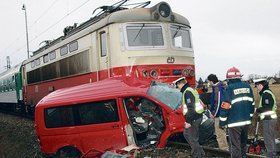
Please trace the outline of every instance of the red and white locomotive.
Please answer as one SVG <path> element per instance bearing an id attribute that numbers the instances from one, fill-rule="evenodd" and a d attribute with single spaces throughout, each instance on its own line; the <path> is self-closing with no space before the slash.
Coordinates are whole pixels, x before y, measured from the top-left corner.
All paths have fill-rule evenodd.
<path id="1" fill-rule="evenodd" d="M 38 102 L 42 98 L 52 91 L 63 88 L 97 81 L 109 78 L 122 76 L 142 79 L 153 80 L 168 83 L 180 77 L 185 76 L 192 86 L 195 86 L 195 75 L 194 54 L 192 45 L 189 21 L 184 16 L 174 13 L 168 4 L 164 2 L 158 4 L 151 8 L 144 8 L 148 3 L 136 8 L 124 8 L 122 5 L 128 0 L 124 0 L 119 3 L 112 6 L 103 6 L 99 8 L 102 11 L 94 17 L 81 24 L 68 27 L 64 29 L 64 35 L 52 41 L 48 41 L 45 46 L 34 52 L 32 57 L 24 61 L 19 70 L 22 75 L 22 80 L 23 88 L 22 93 L 24 106 L 29 107 L 34 107 Z"/>

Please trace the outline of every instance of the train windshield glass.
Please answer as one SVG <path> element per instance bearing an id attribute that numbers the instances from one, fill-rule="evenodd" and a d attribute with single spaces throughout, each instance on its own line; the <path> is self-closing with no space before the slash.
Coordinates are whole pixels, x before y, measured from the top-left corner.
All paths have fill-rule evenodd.
<path id="1" fill-rule="evenodd" d="M 175 110 L 181 105 L 182 101 L 182 93 L 177 89 L 167 84 L 155 82 L 152 82 L 152 83 L 149 89 L 148 90 L 148 95 L 149 95 L 157 99 L 172 109 Z"/>
<path id="2" fill-rule="evenodd" d="M 189 31 L 187 28 L 188 27 L 180 26 L 172 25 L 170 29 L 171 29 L 171 33 L 172 43 L 173 47 L 178 48 L 190 48 L 192 47 L 191 44 L 190 32 Z"/>
<path id="3" fill-rule="evenodd" d="M 138 24 L 127 26 L 126 27 L 127 36 L 128 46 L 131 47 L 157 47 L 164 46 L 164 43 L 162 31 L 162 27 L 158 25 L 144 24 Z"/>

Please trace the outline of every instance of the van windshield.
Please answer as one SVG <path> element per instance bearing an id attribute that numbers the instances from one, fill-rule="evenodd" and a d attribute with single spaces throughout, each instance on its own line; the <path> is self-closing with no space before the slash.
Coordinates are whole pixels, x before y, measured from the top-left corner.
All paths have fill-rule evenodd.
<path id="1" fill-rule="evenodd" d="M 177 89 L 167 84 L 160 83 L 158 82 L 154 82 L 154 80 L 151 84 L 150 89 L 149 87 L 147 94 L 157 99 L 172 109 L 175 110 L 181 105 L 182 101 L 182 96 L 181 92 Z"/>

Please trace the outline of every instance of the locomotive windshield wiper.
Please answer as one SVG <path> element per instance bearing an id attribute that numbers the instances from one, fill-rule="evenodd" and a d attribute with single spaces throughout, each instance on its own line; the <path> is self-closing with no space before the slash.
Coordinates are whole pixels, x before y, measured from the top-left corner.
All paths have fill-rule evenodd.
<path id="1" fill-rule="evenodd" d="M 135 41 L 138 37 L 140 33 L 145 25 L 144 22 L 142 26 L 140 29 L 134 39 L 133 42 L 135 42 Z"/>
<path id="2" fill-rule="evenodd" d="M 174 39 L 177 35 L 180 30 L 181 30 L 181 26 L 179 26 L 176 30 L 175 34 L 174 34 L 172 39 Z"/>

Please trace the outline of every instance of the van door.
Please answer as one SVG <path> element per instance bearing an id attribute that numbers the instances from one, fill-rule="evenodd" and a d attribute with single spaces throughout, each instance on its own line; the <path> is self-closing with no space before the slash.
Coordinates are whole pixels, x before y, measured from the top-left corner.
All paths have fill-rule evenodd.
<path id="1" fill-rule="evenodd" d="M 102 151 L 114 149 L 119 149 L 127 146 L 127 142 L 125 136 L 122 126 L 119 108 L 115 99 L 110 100 L 106 100 L 88 103 L 80 104 L 78 108 L 78 113 L 80 118 L 80 122 L 81 126 L 79 127 L 80 131 L 80 136 L 82 145 L 85 153 L 86 152 L 92 149 L 100 150 Z"/>
<path id="2" fill-rule="evenodd" d="M 139 96 L 132 96 L 124 98 L 125 108 L 126 109 L 129 121 L 130 124 L 134 133 L 133 134 L 135 138 L 135 142 L 137 146 L 146 147 L 154 147 L 159 143 L 161 136 L 166 128 L 163 115 L 163 110 L 160 105 L 159 105 L 152 100 L 149 99 L 145 97 Z"/>
<path id="3" fill-rule="evenodd" d="M 96 42 L 99 44 L 99 53 L 100 51 L 99 58 L 99 70 L 98 72 L 99 80 L 104 80 L 102 79 L 110 78 L 110 65 L 108 43 L 108 31 L 104 29 L 104 30 L 99 31 L 98 36 L 98 41 L 100 42 Z"/>

